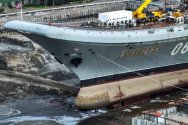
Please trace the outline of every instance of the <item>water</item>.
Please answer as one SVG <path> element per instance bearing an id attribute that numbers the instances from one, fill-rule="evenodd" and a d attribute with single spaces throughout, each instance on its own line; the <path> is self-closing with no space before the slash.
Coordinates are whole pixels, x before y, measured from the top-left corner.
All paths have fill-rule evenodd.
<path id="1" fill-rule="evenodd" d="M 23 125 L 37 124 L 54 125 L 74 125 L 87 118 L 98 115 L 93 111 L 80 111 L 75 108 L 73 104 L 74 100 L 74 97 L 66 96 L 52 96 L 48 95 L 50 96 L 33 96 L 27 97 L 23 99 L 9 99 L 9 100 L 5 102 L 0 104 L 0 125 L 9 125 L 7 124 L 16 125 Z M 101 110 L 100 109 L 98 114 L 105 113 L 105 111 Z"/>

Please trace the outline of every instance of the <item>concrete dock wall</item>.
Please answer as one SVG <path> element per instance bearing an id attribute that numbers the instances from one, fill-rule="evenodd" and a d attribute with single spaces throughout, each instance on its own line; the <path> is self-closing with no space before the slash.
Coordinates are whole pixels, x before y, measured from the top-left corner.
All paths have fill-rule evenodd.
<path id="1" fill-rule="evenodd" d="M 88 109 L 99 108 L 103 106 L 106 106 L 119 101 L 129 98 L 134 97 L 148 93 L 152 93 L 158 91 L 162 91 L 163 89 L 170 88 L 175 88 L 175 86 L 184 86 L 188 85 L 187 83 L 188 79 L 188 70 L 180 70 L 178 71 L 170 72 L 142 77 L 131 79 L 124 80 L 98 85 L 97 85 L 86 87 L 81 88 L 75 100 L 75 104 L 78 108 L 87 110 Z M 107 100 L 105 102 L 101 101 L 103 100 Z"/>

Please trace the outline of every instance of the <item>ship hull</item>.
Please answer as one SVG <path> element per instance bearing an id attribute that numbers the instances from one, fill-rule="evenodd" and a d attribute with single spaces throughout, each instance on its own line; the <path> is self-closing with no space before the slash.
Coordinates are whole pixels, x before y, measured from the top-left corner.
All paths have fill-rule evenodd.
<path id="1" fill-rule="evenodd" d="M 153 69 L 162 69 L 163 67 L 167 67 L 171 66 L 171 68 L 177 65 L 185 65 L 188 61 L 188 37 L 184 37 L 173 39 L 162 40 L 158 41 L 154 41 L 134 43 L 121 43 L 117 44 L 113 43 L 106 44 L 93 43 L 77 41 L 72 41 L 56 39 L 50 38 L 46 36 L 41 36 L 41 35 L 22 33 L 27 37 L 31 39 L 52 53 L 57 59 L 68 67 L 79 77 L 81 81 L 87 81 L 95 79 L 103 79 L 101 80 L 97 80 L 101 82 L 109 79 L 115 76 L 119 76 L 122 74 L 134 74 L 138 76 L 144 75 L 138 72 L 141 71 L 147 71 Z"/>

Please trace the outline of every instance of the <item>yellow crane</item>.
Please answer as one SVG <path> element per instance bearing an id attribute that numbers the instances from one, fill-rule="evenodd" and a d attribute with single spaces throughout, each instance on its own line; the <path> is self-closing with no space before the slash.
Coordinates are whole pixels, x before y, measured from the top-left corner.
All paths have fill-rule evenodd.
<path id="1" fill-rule="evenodd" d="M 174 15 L 172 16 L 176 18 L 184 16 L 184 14 L 180 12 L 180 10 L 179 10 L 175 12 L 174 11 L 172 15 Z"/>
<path id="2" fill-rule="evenodd" d="M 152 0 L 145 0 L 143 4 L 141 5 L 140 6 L 137 10 L 133 12 L 133 16 L 138 19 L 142 19 L 146 18 L 146 14 L 144 13 L 143 12 L 146 7 L 147 9 L 147 7 Z"/>
<path id="3" fill-rule="evenodd" d="M 162 11 L 158 11 L 160 10 L 151 12 L 149 13 L 151 14 L 147 15 L 144 13 L 143 12 L 146 7 L 147 9 L 147 6 L 153 1 L 151 0 L 145 0 L 140 6 L 140 7 L 136 9 L 137 10 L 133 12 L 133 17 L 139 20 L 141 19 L 141 20 L 145 22 L 146 21 L 156 21 L 160 18 L 164 17 L 165 15 L 166 14 Z M 183 17 L 185 15 L 179 11 L 175 11 L 177 12 L 172 12 L 172 16 L 175 18 Z"/>
<path id="4" fill-rule="evenodd" d="M 154 15 L 154 17 L 159 18 L 163 17 L 162 16 L 162 12 L 160 11 L 155 11 L 151 13 L 155 14 Z"/>

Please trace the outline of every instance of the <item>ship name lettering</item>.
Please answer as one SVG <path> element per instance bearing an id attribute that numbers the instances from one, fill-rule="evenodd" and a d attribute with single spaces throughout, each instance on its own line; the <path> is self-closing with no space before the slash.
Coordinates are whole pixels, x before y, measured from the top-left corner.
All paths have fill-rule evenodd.
<path id="1" fill-rule="evenodd" d="M 120 57 L 125 57 L 138 56 L 142 56 L 152 54 L 156 54 L 159 50 L 159 46 L 155 46 L 151 47 L 141 48 L 132 49 L 128 49 L 124 50 L 121 52 Z"/>
<path id="2" fill-rule="evenodd" d="M 188 50 L 188 42 L 184 44 L 183 42 L 179 43 L 174 47 L 174 48 L 171 53 L 171 55 L 175 55 L 180 52 L 181 54 L 185 54 Z"/>

